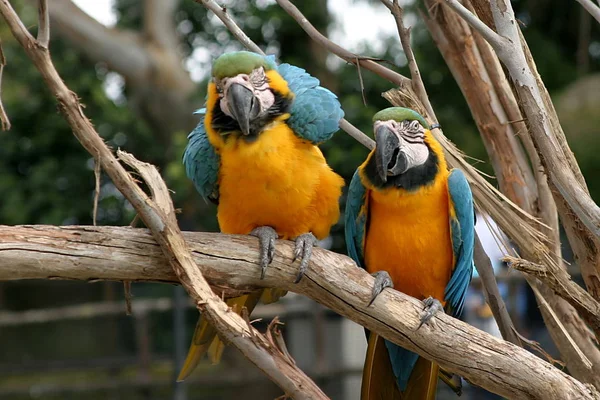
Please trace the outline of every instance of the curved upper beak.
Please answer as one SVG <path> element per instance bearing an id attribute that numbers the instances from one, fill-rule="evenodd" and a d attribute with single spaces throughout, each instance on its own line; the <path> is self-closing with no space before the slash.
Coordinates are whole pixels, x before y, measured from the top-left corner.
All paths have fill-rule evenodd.
<path id="1" fill-rule="evenodd" d="M 401 147 L 400 138 L 387 126 L 381 125 L 375 130 L 376 150 L 375 148 L 376 165 L 377 171 L 382 181 L 386 183 L 388 175 L 396 175 L 405 171 L 406 169 L 406 162 L 405 157 L 400 148 Z"/>
<path id="2" fill-rule="evenodd" d="M 238 123 L 243 134 L 248 136 L 250 133 L 250 124 L 252 120 L 258 116 L 260 109 L 260 105 L 258 100 L 252 91 L 243 85 L 238 83 L 232 83 L 230 87 L 227 90 L 226 95 L 230 110 L 233 116 Z"/>

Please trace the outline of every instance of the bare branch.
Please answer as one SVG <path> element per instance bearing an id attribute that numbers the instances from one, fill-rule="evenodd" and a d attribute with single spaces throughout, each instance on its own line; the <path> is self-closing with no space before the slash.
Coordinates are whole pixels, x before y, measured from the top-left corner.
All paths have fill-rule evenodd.
<path id="1" fill-rule="evenodd" d="M 513 257 L 504 257 L 503 261 L 508 262 L 512 268 L 521 271 L 537 278 L 543 282 L 557 294 L 563 298 L 579 311 L 580 314 L 587 322 L 594 331 L 600 341 L 600 304 L 586 291 L 576 283 L 572 281 L 566 271 L 551 271 L 547 267 L 526 260 Z"/>
<path id="2" fill-rule="evenodd" d="M 373 72 L 383 77 L 398 86 L 410 85 L 410 80 L 400 74 L 385 67 L 370 59 L 352 53 L 336 44 L 320 33 L 296 7 L 289 0 L 277 0 L 277 3 L 292 17 L 312 39 L 327 49 L 327 50 L 348 62 L 356 65 L 357 63 L 364 68 Z"/>
<path id="3" fill-rule="evenodd" d="M 50 37 L 50 27 L 49 12 L 48 7 L 47 0 L 38 0 L 38 9 L 39 17 L 38 28 L 38 32 L 37 39 L 39 44 L 43 47 L 48 48 Z"/>
<path id="4" fill-rule="evenodd" d="M 371 150 L 375 147 L 375 141 L 361 131 L 345 119 L 341 119 L 339 123 L 341 129 L 343 130 L 352 137 L 368 149 Z"/>
<path id="5" fill-rule="evenodd" d="M 446 3 L 453 9 L 486 39 L 494 48 L 498 52 L 503 50 L 507 44 L 508 39 L 501 36 L 489 27 L 457 0 L 446 0 Z"/>
<path id="6" fill-rule="evenodd" d="M 371 306 L 367 307 L 374 279 L 347 257 L 326 250 L 315 248 L 306 277 L 298 284 L 294 284 L 297 272 L 292 262 L 294 244 L 288 241 L 281 241 L 271 266 L 264 280 L 260 278 L 256 238 L 244 235 L 229 235 L 195 232 L 184 233 L 197 266 L 214 287 L 227 286 L 248 290 L 264 287 L 277 287 L 305 295 L 394 342 L 437 362 L 444 368 L 465 377 L 471 382 L 508 398 L 553 399 L 600 399 L 598 392 L 593 388 L 584 385 L 529 352 L 486 333 L 447 315 L 436 316 L 435 323 L 417 330 L 422 312 L 422 303 L 394 290 L 385 290 Z M 169 267 L 169 261 L 147 230 L 117 227 L 103 227 L 1 226 L 0 231 L 0 279 L 36 279 L 48 277 L 85 280 L 89 279 L 176 281 L 176 277 Z"/>
<path id="7" fill-rule="evenodd" d="M 595 19 L 600 23 L 600 7 L 599 7 L 590 0 L 575 0 L 579 3 L 590 13 L 594 18 Z"/>
<path id="8" fill-rule="evenodd" d="M 235 345 L 240 351 L 288 394 L 298 399 L 327 399 L 324 393 L 300 370 L 286 361 L 285 355 L 270 345 L 266 338 L 245 323 L 241 317 L 230 311 L 224 301 L 213 292 L 194 262 L 186 243 L 178 227 L 173 206 L 164 182 L 154 167 L 136 160 L 131 156 L 121 155 L 131 165 L 137 169 L 153 192 L 154 199 L 150 199 L 139 187 L 118 161 L 94 129 L 90 121 L 86 118 L 76 95 L 68 89 L 54 68 L 47 49 L 39 47 L 25 28 L 7 0 L 0 0 L 0 13 L 4 18 L 15 37 L 41 73 L 49 89 L 58 100 L 60 109 L 76 137 L 87 151 L 98 161 L 115 185 L 136 210 L 159 244 L 164 254 L 183 285 L 201 310 L 223 338 Z"/>
<path id="9" fill-rule="evenodd" d="M 411 74 L 411 84 L 414 91 L 421 101 L 427 112 L 436 124 L 438 121 L 428 97 L 418 66 L 414 56 L 410 42 L 410 28 L 407 29 L 404 25 L 403 16 L 403 9 L 399 5 L 397 0 L 381 0 L 384 5 L 391 11 L 395 19 L 402 47 L 407 58 L 408 64 Z"/>
<path id="10" fill-rule="evenodd" d="M 211 10 L 225 25 L 228 29 L 242 44 L 245 47 L 251 51 L 261 54 L 265 54 L 260 47 L 253 42 L 239 27 L 231 18 L 228 14 L 225 8 L 220 6 L 213 0 L 194 0 L 198 3 Z"/>
<path id="11" fill-rule="evenodd" d="M 474 263 L 480 277 L 483 288 L 483 292 L 486 300 L 492 311 L 493 316 L 504 339 L 518 346 L 524 347 L 518 335 L 498 287 L 495 274 L 490 260 L 484 249 L 477 234 L 475 238 L 474 259 Z"/>
<path id="12" fill-rule="evenodd" d="M 2 83 L 3 71 L 6 64 L 6 59 L 3 52 L 2 42 L 0 37 L 0 121 L 2 130 L 6 131 L 10 130 L 11 126 L 10 121 L 4 107 L 2 100 Z"/>

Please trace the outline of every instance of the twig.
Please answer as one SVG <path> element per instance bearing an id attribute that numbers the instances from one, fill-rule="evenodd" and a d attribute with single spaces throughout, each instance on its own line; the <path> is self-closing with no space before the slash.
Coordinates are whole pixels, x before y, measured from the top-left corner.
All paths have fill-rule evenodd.
<path id="1" fill-rule="evenodd" d="M 101 187 L 101 168 L 100 161 L 97 159 L 94 160 L 95 165 L 94 166 L 95 186 L 93 206 L 93 225 L 96 226 L 97 224 L 97 216 L 99 200 L 100 193 Z"/>
<path id="2" fill-rule="evenodd" d="M 564 271 L 551 271 L 547 267 L 519 258 L 507 256 L 503 258 L 511 267 L 535 277 L 542 281 L 556 293 L 577 309 L 580 314 L 594 331 L 598 340 L 600 340 L 600 304 L 586 291 L 576 283 L 571 280 L 568 274 Z"/>
<path id="3" fill-rule="evenodd" d="M 589 14 L 591 14 L 600 24 L 600 7 L 599 7 L 590 0 L 575 0 L 579 3 L 587 10 Z"/>
<path id="4" fill-rule="evenodd" d="M 277 2 L 302 28 L 313 40 L 320 44 L 332 53 L 346 61 L 353 64 L 359 64 L 364 68 L 373 72 L 383 77 L 398 86 L 410 85 L 410 80 L 402 75 L 383 66 L 369 59 L 361 57 L 343 48 L 330 40 L 319 32 L 297 8 L 289 0 L 277 0 Z"/>
<path id="5" fill-rule="evenodd" d="M 50 35 L 50 25 L 49 12 L 48 7 L 47 0 L 38 0 L 38 12 L 39 16 L 38 21 L 39 21 L 37 39 L 38 43 L 43 47 L 47 49 L 49 45 Z"/>
<path id="6" fill-rule="evenodd" d="M 510 39 L 503 37 L 490 28 L 469 10 L 465 7 L 457 0 L 446 0 L 450 7 L 456 11 L 460 16 L 483 36 L 485 40 L 491 44 L 497 52 L 506 51 L 507 43 Z"/>
<path id="7" fill-rule="evenodd" d="M 315 249 L 311 261 L 311 266 L 303 280 L 298 284 L 293 284 L 297 271 L 292 263 L 294 244 L 289 241 L 280 241 L 269 273 L 261 281 L 258 265 L 257 239 L 244 235 L 228 235 L 198 232 L 184 232 L 197 267 L 213 286 L 227 285 L 239 289 L 251 290 L 261 287 L 275 287 L 305 295 L 391 341 L 439 363 L 444 369 L 463 376 L 471 382 L 508 398 L 549 399 L 600 399 L 600 394 L 527 351 L 444 314 L 437 315 L 434 327 L 425 326 L 416 332 L 422 313 L 423 303 L 395 290 L 385 290 L 371 306 L 367 307 L 374 279 L 345 256 L 322 249 Z M 116 280 L 136 278 L 166 281 L 176 280 L 167 258 L 146 229 L 134 229 L 127 227 L 102 227 L 2 226 L 0 230 L 0 279 L 43 278 L 51 275 L 65 279 L 88 279 L 92 277 Z M 279 360 L 281 369 L 289 363 L 284 360 Z M 247 323 L 240 318 L 242 325 L 247 328 Z M 81 262 L 80 255 L 85 255 L 85 262 Z"/>
<path id="8" fill-rule="evenodd" d="M 0 39 L 0 119 L 2 130 L 6 131 L 10 130 L 11 126 L 10 121 L 6 112 L 3 105 L 2 98 L 2 83 L 3 71 L 6 64 L 6 60 L 3 51 L 1 37 Z"/>
<path id="9" fill-rule="evenodd" d="M 346 119 L 342 119 L 339 123 L 341 129 L 345 131 L 345 132 L 356 140 L 368 149 L 371 150 L 375 147 L 375 141 L 361 131 L 346 120 Z"/>
<path id="10" fill-rule="evenodd" d="M 249 329 L 239 315 L 229 312 L 226 304 L 214 293 L 194 262 L 186 243 L 182 236 L 176 221 L 174 208 L 164 181 L 153 166 L 138 161 L 133 157 L 121 152 L 120 157 L 137 170 L 145 180 L 153 195 L 152 199 L 146 195 L 118 161 L 87 119 L 76 95 L 68 89 L 60 77 L 51 60 L 47 49 L 39 47 L 7 0 L 0 0 L 0 11 L 13 34 L 41 73 L 50 90 L 58 100 L 60 109 L 76 137 L 87 151 L 98 160 L 115 185 L 133 206 L 160 245 L 164 255 L 199 308 L 215 327 L 220 335 L 235 346 L 288 394 L 299 399 L 317 398 L 326 399 L 325 394 L 299 369 L 289 365 L 278 352 L 273 351 L 266 338 L 258 333 L 255 340 L 250 339 Z"/>
<path id="11" fill-rule="evenodd" d="M 232 34 L 248 49 L 252 51 L 261 54 L 265 54 L 260 47 L 253 42 L 239 27 L 232 19 L 227 12 L 225 8 L 220 6 L 213 0 L 194 0 L 198 3 L 211 10 L 225 25 Z"/>
<path id="12" fill-rule="evenodd" d="M 389 9 L 394 16 L 403 50 L 407 58 L 409 68 L 411 75 L 411 84 L 414 91 L 417 95 L 434 123 L 438 122 L 430 102 L 416 61 L 412 49 L 410 42 L 410 28 L 405 28 L 403 20 L 403 9 L 399 5 L 397 0 L 381 0 L 384 5 Z"/>

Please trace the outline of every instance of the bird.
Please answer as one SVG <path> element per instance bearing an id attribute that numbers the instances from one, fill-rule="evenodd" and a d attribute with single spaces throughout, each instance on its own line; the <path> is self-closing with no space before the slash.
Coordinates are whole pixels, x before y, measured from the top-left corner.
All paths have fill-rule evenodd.
<path id="1" fill-rule="evenodd" d="M 448 170 L 442 147 L 432 134 L 425 119 L 414 110 L 401 107 L 389 107 L 378 112 L 372 117 L 376 146 L 355 172 L 349 186 L 345 212 L 345 237 L 349 256 L 375 278 L 371 302 L 386 288 L 391 287 L 424 302 L 424 313 L 419 328 L 438 312 L 446 312 L 458 318 L 463 310 L 465 296 L 474 271 L 473 255 L 475 231 L 475 219 L 472 192 L 464 173 L 459 169 Z M 436 364 L 373 333 L 367 332 L 368 342 L 361 392 L 361 400 L 406 399 L 435 399 L 438 375 L 445 376 Z"/>
<path id="2" fill-rule="evenodd" d="M 331 91 L 320 86 L 320 81 L 301 68 L 285 63 L 277 65 L 274 56 L 265 56 L 245 50 L 223 54 L 214 60 L 207 94 L 206 107 L 197 111 L 203 118 L 189 136 L 183 159 L 187 175 L 204 198 L 217 204 L 217 216 L 220 232 L 231 234 L 247 234 L 258 237 L 260 273 L 263 279 L 274 256 L 276 239 L 295 240 L 294 261 L 300 261 L 296 284 L 307 270 L 314 244 L 328 236 L 331 228 L 340 218 L 339 202 L 344 184 L 344 179 L 331 169 L 317 145 L 330 139 L 339 128 L 339 122 L 344 114 L 338 99 Z M 187 357 L 177 380 L 182 381 L 192 372 L 203 355 L 208 353 L 214 364 L 220 360 L 224 345 L 216 335 L 216 331 L 203 317 L 197 324 Z M 287 292 L 279 289 L 268 289 L 227 300 L 227 304 L 239 314 L 245 306 L 249 315 L 260 300 L 267 303 L 275 301 Z"/>

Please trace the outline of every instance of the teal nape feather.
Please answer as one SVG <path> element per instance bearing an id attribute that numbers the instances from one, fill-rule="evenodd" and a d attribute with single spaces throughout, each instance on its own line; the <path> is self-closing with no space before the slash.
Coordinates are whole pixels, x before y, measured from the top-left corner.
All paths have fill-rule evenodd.
<path id="1" fill-rule="evenodd" d="M 266 57 L 256 53 L 245 51 L 234 52 L 226 53 L 218 57 L 213 63 L 212 72 L 212 76 L 218 79 L 222 79 L 226 77 L 232 77 L 241 74 L 249 74 L 255 69 L 262 67 L 267 71 L 269 70 L 276 69 L 276 65 L 274 62 L 274 57 Z"/>
<path id="2" fill-rule="evenodd" d="M 411 109 L 400 107 L 391 107 L 382 110 L 376 113 L 373 117 L 373 122 L 378 121 L 382 121 L 393 120 L 399 122 L 407 120 L 418 120 L 423 127 L 429 130 L 429 126 L 425 119 L 418 113 Z"/>

